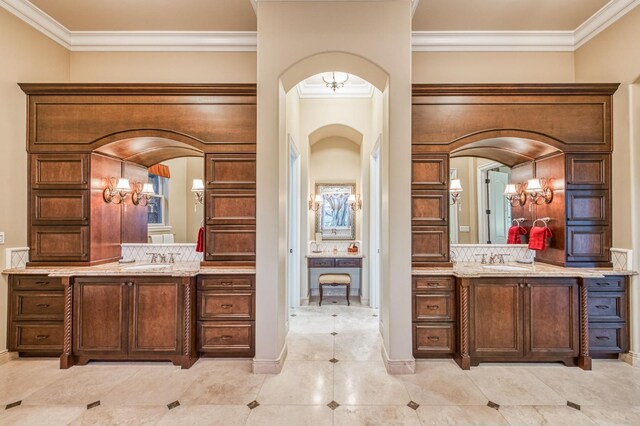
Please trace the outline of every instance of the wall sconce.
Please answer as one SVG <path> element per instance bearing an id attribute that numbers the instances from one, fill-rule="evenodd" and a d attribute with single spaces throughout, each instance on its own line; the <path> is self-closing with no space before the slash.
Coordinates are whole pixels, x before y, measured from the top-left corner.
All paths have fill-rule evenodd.
<path id="1" fill-rule="evenodd" d="M 317 212 L 319 209 L 321 205 L 323 200 L 321 195 L 319 194 L 314 197 L 310 196 L 310 198 L 308 202 L 310 212 L 311 211 Z"/>
<path id="2" fill-rule="evenodd" d="M 193 182 L 191 190 L 193 193 L 195 197 L 196 204 L 203 204 L 204 200 L 204 184 L 202 179 L 193 179 Z"/>
<path id="3" fill-rule="evenodd" d="M 149 201 L 151 197 L 155 195 L 155 192 L 151 183 L 146 183 L 142 184 L 138 183 L 133 185 L 137 188 L 132 192 L 132 201 L 134 205 L 138 205 L 147 206 Z"/>
<path id="4" fill-rule="evenodd" d="M 121 204 L 125 199 L 128 194 L 131 193 L 131 187 L 128 179 L 124 178 L 118 178 L 112 177 L 107 179 L 107 186 L 103 192 L 103 198 L 105 202 L 110 203 L 117 204 Z"/>
<path id="5" fill-rule="evenodd" d="M 351 194 L 348 198 L 348 203 L 351 208 L 354 212 L 360 210 L 362 207 L 362 201 L 360 197 L 360 195 Z"/>
<path id="6" fill-rule="evenodd" d="M 522 185 L 518 184 L 507 184 L 503 194 L 510 203 L 512 207 L 524 206 L 526 202 L 526 193 L 522 189 Z"/>
<path id="7" fill-rule="evenodd" d="M 536 178 L 528 180 L 526 191 L 529 195 L 530 199 L 533 204 L 540 205 L 544 203 L 548 204 L 552 202 L 553 196 L 553 190 L 549 187 L 547 179 L 543 178 Z"/>
<path id="8" fill-rule="evenodd" d="M 460 179 L 452 179 L 450 182 L 449 193 L 450 191 L 451 200 L 450 204 L 453 205 L 459 202 L 461 193 L 463 192 L 463 188 L 462 188 Z"/>

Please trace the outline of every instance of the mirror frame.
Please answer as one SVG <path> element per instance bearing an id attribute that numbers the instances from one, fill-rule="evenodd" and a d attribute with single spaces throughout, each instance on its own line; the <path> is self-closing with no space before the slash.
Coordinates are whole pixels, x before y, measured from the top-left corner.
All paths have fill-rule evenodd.
<path id="1" fill-rule="evenodd" d="M 356 234 L 356 216 L 354 211 L 347 202 L 349 195 L 355 194 L 355 183 L 316 183 L 315 190 L 315 194 L 322 196 L 322 202 L 316 213 L 315 230 L 316 233 L 321 233 L 323 240 L 355 240 Z M 349 226 L 339 227 L 325 227 L 322 220 L 322 215 L 325 210 L 334 210 L 331 206 L 328 196 L 337 193 L 345 195 L 344 202 L 341 208 L 346 208 Z"/>

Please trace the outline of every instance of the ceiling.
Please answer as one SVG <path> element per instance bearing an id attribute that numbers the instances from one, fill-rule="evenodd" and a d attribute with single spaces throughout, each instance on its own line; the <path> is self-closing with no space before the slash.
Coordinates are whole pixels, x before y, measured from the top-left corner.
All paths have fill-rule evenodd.
<path id="1" fill-rule="evenodd" d="M 29 0 L 33 4 L 71 31 L 256 31 L 256 15 L 249 0 L 91 0 Z"/>
<path id="2" fill-rule="evenodd" d="M 420 0 L 413 18 L 413 31 L 573 31 L 606 4 L 610 0 Z"/>
<path id="3" fill-rule="evenodd" d="M 355 75 L 348 74 L 349 78 L 345 86 L 334 91 L 325 84 L 322 79 L 324 76 L 327 81 L 331 82 L 331 72 L 324 74 L 318 74 L 310 77 L 300 82 L 296 87 L 300 98 L 341 98 L 345 97 L 352 98 L 369 98 L 373 95 L 374 87 L 367 81 Z M 336 71 L 336 78 L 339 82 L 341 78 Z"/>
<path id="4" fill-rule="evenodd" d="M 0 5 L 71 51 L 256 51 L 257 44 L 255 3 L 264 0 L 0 0 Z M 640 4 L 640 0 L 411 0 L 414 8 L 412 47 L 414 51 L 573 51 Z"/>

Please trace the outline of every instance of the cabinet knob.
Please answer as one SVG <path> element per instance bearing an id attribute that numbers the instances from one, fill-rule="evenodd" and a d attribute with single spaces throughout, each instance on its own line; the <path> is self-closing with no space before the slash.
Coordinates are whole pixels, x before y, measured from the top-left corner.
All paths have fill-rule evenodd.
<path id="1" fill-rule="evenodd" d="M 233 306 L 233 304 L 223 304 L 222 303 L 221 308 L 226 309 L 232 308 Z"/>
<path id="2" fill-rule="evenodd" d="M 39 341 L 48 339 L 49 336 L 47 335 L 37 335 L 36 338 L 36 340 L 40 340 Z"/>
<path id="3" fill-rule="evenodd" d="M 439 337 L 437 336 L 428 336 L 428 338 L 427 339 L 431 341 L 439 341 Z"/>
<path id="4" fill-rule="evenodd" d="M 602 310 L 608 309 L 610 307 L 606 305 L 595 305 L 596 308 Z"/>
<path id="5" fill-rule="evenodd" d="M 228 335 L 223 335 L 222 337 L 221 335 L 221 340 L 228 340 L 232 339 L 232 336 Z"/>
<path id="6" fill-rule="evenodd" d="M 610 340 L 609 337 L 605 336 L 596 336 L 596 339 L 601 340 Z"/>
<path id="7" fill-rule="evenodd" d="M 46 303 L 36 304 L 37 307 L 42 309 L 47 308 L 51 305 Z"/>
<path id="8" fill-rule="evenodd" d="M 528 283 L 525 285 L 529 288 L 531 288 L 532 285 L 529 283 Z"/>
<path id="9" fill-rule="evenodd" d="M 35 284 L 37 285 L 44 286 L 49 284 L 49 281 L 37 281 Z"/>
<path id="10" fill-rule="evenodd" d="M 427 305 L 427 308 L 431 310 L 437 310 L 439 307 L 439 305 Z"/>

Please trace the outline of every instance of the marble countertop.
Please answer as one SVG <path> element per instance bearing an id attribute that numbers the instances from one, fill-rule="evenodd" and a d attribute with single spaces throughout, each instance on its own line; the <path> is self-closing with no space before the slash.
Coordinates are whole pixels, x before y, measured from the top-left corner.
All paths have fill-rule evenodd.
<path id="1" fill-rule="evenodd" d="M 363 258 L 366 256 L 361 253 L 352 254 L 347 252 L 338 252 L 336 255 L 331 252 L 325 252 L 315 253 L 311 252 L 307 254 L 306 253 L 305 257 L 310 258 Z"/>
<path id="2" fill-rule="evenodd" d="M 627 271 L 599 268 L 573 268 L 563 267 L 540 263 L 539 262 L 531 265 L 526 264 L 512 263 L 489 265 L 483 265 L 479 263 L 471 262 L 459 262 L 452 267 L 416 268 L 412 269 L 412 275 L 437 276 L 476 277 L 567 277 L 598 278 L 609 275 L 636 275 L 637 273 L 633 271 Z M 508 267 L 503 269 L 500 267 Z"/>
<path id="3" fill-rule="evenodd" d="M 76 266 L 58 267 L 38 267 L 7 269 L 2 272 L 4 274 L 23 274 L 46 275 L 54 277 L 83 276 L 156 276 L 189 277 L 201 274 L 255 274 L 255 269 L 248 267 L 213 267 L 201 266 L 199 262 L 181 262 L 170 264 L 150 264 L 146 262 L 139 262 L 124 264 L 115 262 L 100 265 L 81 267 Z"/>

